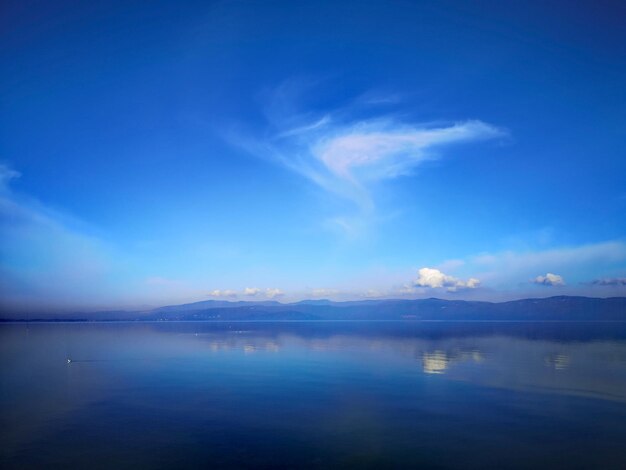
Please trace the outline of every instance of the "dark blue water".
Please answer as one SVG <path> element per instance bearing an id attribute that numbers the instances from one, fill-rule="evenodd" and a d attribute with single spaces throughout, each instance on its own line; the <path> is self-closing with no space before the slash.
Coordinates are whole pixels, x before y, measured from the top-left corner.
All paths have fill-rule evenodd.
<path id="1" fill-rule="evenodd" d="M 0 326 L 1 391 L 0 466 L 7 468 L 389 468 L 626 468 L 626 324 L 412 323 L 202 323 L 8 324 Z"/>

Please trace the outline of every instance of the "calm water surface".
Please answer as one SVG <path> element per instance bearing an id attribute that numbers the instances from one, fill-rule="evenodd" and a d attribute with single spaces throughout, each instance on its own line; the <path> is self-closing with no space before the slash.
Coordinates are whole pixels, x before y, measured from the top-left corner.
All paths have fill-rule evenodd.
<path id="1" fill-rule="evenodd" d="M 0 467 L 5 468 L 330 468 L 626 468 L 626 324 L 485 323 L 300 323 L 223 323 L 7 324 L 0 326 Z"/>

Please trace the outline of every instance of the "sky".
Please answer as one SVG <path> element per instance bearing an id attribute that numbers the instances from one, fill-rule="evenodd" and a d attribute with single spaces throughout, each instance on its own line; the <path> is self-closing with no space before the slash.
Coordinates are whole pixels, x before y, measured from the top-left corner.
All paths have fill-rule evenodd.
<path id="1" fill-rule="evenodd" d="M 84 2 L 7 0 L 0 6 L 0 298 L 4 310 L 140 308 L 210 299 L 295 301 L 303 299 L 454 298 L 498 301 L 555 295 L 626 296 L 626 28 L 626 3 L 614 1 L 439 1 L 356 1 Z"/>

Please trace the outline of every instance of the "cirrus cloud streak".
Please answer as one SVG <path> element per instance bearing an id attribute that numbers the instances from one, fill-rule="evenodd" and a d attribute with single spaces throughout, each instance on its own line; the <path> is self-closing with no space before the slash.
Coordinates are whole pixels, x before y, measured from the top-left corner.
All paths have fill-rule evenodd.
<path id="1" fill-rule="evenodd" d="M 268 143 L 256 147 L 256 151 L 267 154 L 272 158 L 291 170 L 302 175 L 325 190 L 352 201 L 363 211 L 370 211 L 376 206 L 372 194 L 372 185 L 377 182 L 409 174 L 426 161 L 439 158 L 445 147 L 465 142 L 493 139 L 507 135 L 505 131 L 478 120 L 463 121 L 442 126 L 434 126 L 410 124 L 386 118 L 339 123 L 327 117 L 312 124 L 279 134 Z"/>

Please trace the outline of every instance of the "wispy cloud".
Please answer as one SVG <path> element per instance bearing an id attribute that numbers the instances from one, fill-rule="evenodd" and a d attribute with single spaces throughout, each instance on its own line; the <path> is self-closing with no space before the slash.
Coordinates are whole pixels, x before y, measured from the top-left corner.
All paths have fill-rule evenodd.
<path id="1" fill-rule="evenodd" d="M 21 175 L 20 173 L 14 170 L 7 165 L 0 163 L 0 193 L 6 193 L 9 189 L 9 184 L 12 179 L 20 177 Z"/>
<path id="2" fill-rule="evenodd" d="M 428 157 L 434 147 L 456 142 L 488 138 L 500 135 L 500 131 L 480 121 L 470 121 L 437 128 L 421 128 L 386 121 L 370 122 L 365 121 L 345 128 L 339 128 L 333 136 L 320 138 L 311 148 L 311 153 L 332 173 L 338 177 L 352 182 L 390 178 L 406 173 L 412 168 Z"/>
<path id="3" fill-rule="evenodd" d="M 13 191 L 10 183 L 21 175 L 3 163 L 0 167 L 0 275 L 2 279 L 1 300 L 7 305 L 24 307 L 49 304 L 55 306 L 66 303 L 97 303 L 105 287 L 110 287 L 108 276 L 111 267 L 110 256 L 112 248 L 98 237 L 91 234 L 83 223 L 50 208 L 31 198 Z"/>
<path id="4" fill-rule="evenodd" d="M 445 147 L 458 143 L 490 139 L 503 136 L 504 131 L 480 121 L 466 121 L 438 127 L 405 123 L 385 118 L 344 123 L 338 122 L 327 116 L 311 124 L 281 132 L 272 139 L 268 149 L 276 160 L 288 168 L 302 175 L 325 190 L 355 202 L 362 211 L 371 211 L 375 205 L 372 194 L 372 185 L 377 182 L 409 174 L 423 162 L 440 157 Z"/>
<path id="5" fill-rule="evenodd" d="M 426 161 L 440 158 L 451 146 L 471 142 L 498 138 L 508 135 L 505 130 L 479 120 L 470 120 L 433 124 L 416 123 L 389 113 L 364 116 L 349 106 L 319 114 L 298 110 L 298 90 L 294 92 L 293 86 L 284 85 L 269 96 L 266 114 L 269 130 L 261 137 L 253 137 L 239 134 L 231 137 L 232 141 L 258 156 L 275 162 L 301 175 L 326 191 L 354 203 L 358 216 L 371 214 L 376 206 L 374 191 L 376 183 L 410 174 Z M 341 215 L 336 218 L 349 233 L 353 226 L 346 227 L 346 221 L 355 221 L 355 213 Z M 376 102 L 385 101 L 379 96 Z"/>
<path id="6" fill-rule="evenodd" d="M 5 164 L 0 164 L 0 306 L 18 312 L 27 309 L 62 309 L 81 310 L 154 306 L 202 299 L 207 296 L 203 280 L 173 279 L 160 274 L 161 269 L 143 262 L 139 263 L 133 252 L 113 243 L 106 234 L 71 215 L 52 208 L 33 197 L 14 189 L 21 174 Z"/>

